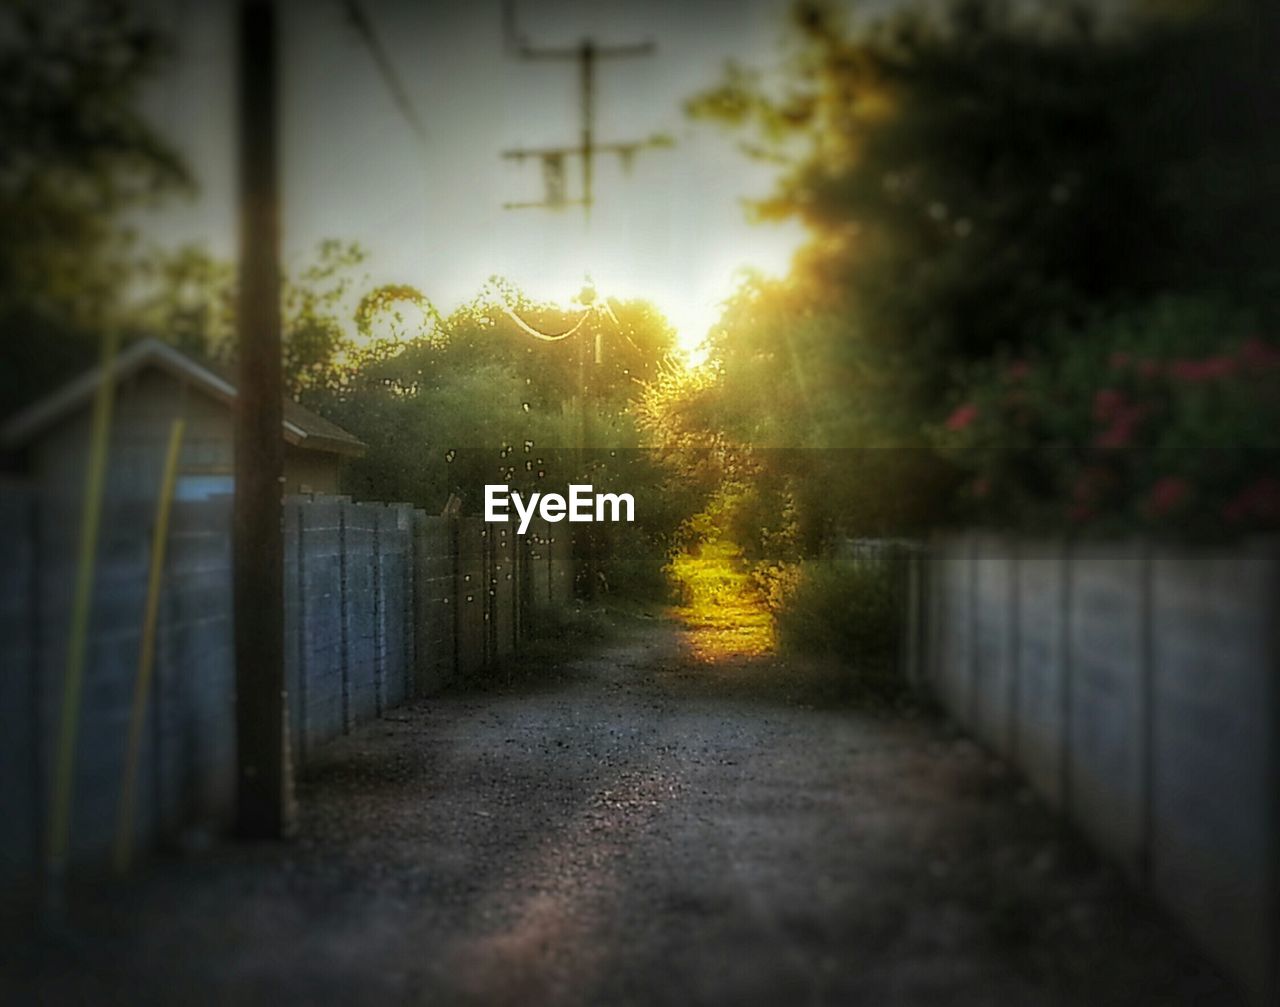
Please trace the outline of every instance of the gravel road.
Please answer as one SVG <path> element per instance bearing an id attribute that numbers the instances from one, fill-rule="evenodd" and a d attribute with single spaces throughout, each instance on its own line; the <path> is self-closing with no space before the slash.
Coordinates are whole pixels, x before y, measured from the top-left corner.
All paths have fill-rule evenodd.
<path id="1" fill-rule="evenodd" d="M 132 883 L 91 892 L 72 914 L 73 930 L 57 939 L 12 934 L 0 956 L 8 1003 L 355 1004 L 770 1004 L 965 1005 L 1234 1004 L 1223 984 L 1162 917 L 1069 837 L 1003 767 L 927 713 L 825 702 L 805 670 L 769 657 L 698 663 L 678 622 L 630 620 L 591 657 L 578 657 L 507 686 L 453 693 L 404 708 L 334 744 L 301 784 L 299 835 L 288 844 L 221 848 L 196 856 L 159 860 Z"/>

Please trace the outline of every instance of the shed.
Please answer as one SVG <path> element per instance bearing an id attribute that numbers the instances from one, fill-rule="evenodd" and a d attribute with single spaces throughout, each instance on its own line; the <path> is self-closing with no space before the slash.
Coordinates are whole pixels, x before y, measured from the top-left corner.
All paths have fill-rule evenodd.
<path id="1" fill-rule="evenodd" d="M 116 391 L 112 421 L 106 493 L 116 500 L 155 498 L 171 423 L 179 416 L 187 421 L 175 494 L 178 499 L 195 499 L 232 492 L 234 485 L 233 406 L 237 393 L 233 379 L 216 368 L 152 337 L 131 344 L 115 357 L 112 370 Z M 0 442 L 12 464 L 52 499 L 74 497 L 81 491 L 87 463 L 94 396 L 104 377 L 101 365 L 75 378 L 29 406 L 0 426 Z M 286 397 L 281 434 L 285 443 L 283 493 L 337 493 L 345 461 L 364 454 L 365 444 L 345 430 Z"/>

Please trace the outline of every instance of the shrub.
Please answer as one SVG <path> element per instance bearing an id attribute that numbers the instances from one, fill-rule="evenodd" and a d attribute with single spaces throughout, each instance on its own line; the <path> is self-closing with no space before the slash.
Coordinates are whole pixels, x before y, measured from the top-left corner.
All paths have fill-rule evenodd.
<path id="1" fill-rule="evenodd" d="M 1137 529 L 1210 538 L 1280 529 L 1280 345 L 1260 335 L 1249 317 L 1204 300 L 1164 300 L 1146 309 L 1108 319 L 1082 331 L 1059 334 L 1042 353 L 989 365 L 971 374 L 961 398 L 937 431 L 940 448 L 969 478 L 960 503 L 963 517 L 991 522 L 1121 533 Z"/>
<path id="2" fill-rule="evenodd" d="M 893 565 L 832 559 L 801 563 L 797 576 L 790 578 L 775 615 L 781 647 L 792 652 L 835 658 L 851 667 L 853 684 L 878 692 L 889 692 L 899 687 L 895 664 L 902 613 L 902 602 Z"/>

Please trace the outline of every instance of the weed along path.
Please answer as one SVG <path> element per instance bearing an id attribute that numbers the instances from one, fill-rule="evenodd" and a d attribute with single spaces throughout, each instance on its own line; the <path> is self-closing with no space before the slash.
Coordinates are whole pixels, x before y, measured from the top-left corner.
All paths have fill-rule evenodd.
<path id="1" fill-rule="evenodd" d="M 922 712 L 859 709 L 827 701 L 839 684 L 770 656 L 704 646 L 676 619 L 627 620 L 596 653 L 489 690 L 448 694 L 394 712 L 337 743 L 301 786 L 299 835 L 286 845 L 223 849 L 153 864 L 131 884 L 101 891 L 73 913 L 74 936 L 54 943 L 20 936 L 5 942 L 2 977 L 8 1003 L 355 1004 L 999 1004 L 1226 1004 L 1236 1002 L 1175 932 L 1057 826 L 1001 767 Z"/>

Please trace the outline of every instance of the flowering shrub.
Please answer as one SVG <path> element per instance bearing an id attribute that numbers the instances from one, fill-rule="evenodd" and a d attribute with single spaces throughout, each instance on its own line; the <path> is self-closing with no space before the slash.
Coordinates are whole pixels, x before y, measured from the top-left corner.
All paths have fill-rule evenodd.
<path id="1" fill-rule="evenodd" d="M 1248 319 L 1201 301 L 1168 301 L 1078 333 L 1058 334 L 1038 356 L 987 365 L 964 382 L 964 395 L 935 429 L 939 449 L 965 476 L 959 499 L 963 516 L 1048 529 L 1066 527 L 1113 533 L 1136 529 L 1211 537 L 1280 529 L 1280 341 L 1260 335 Z"/>

